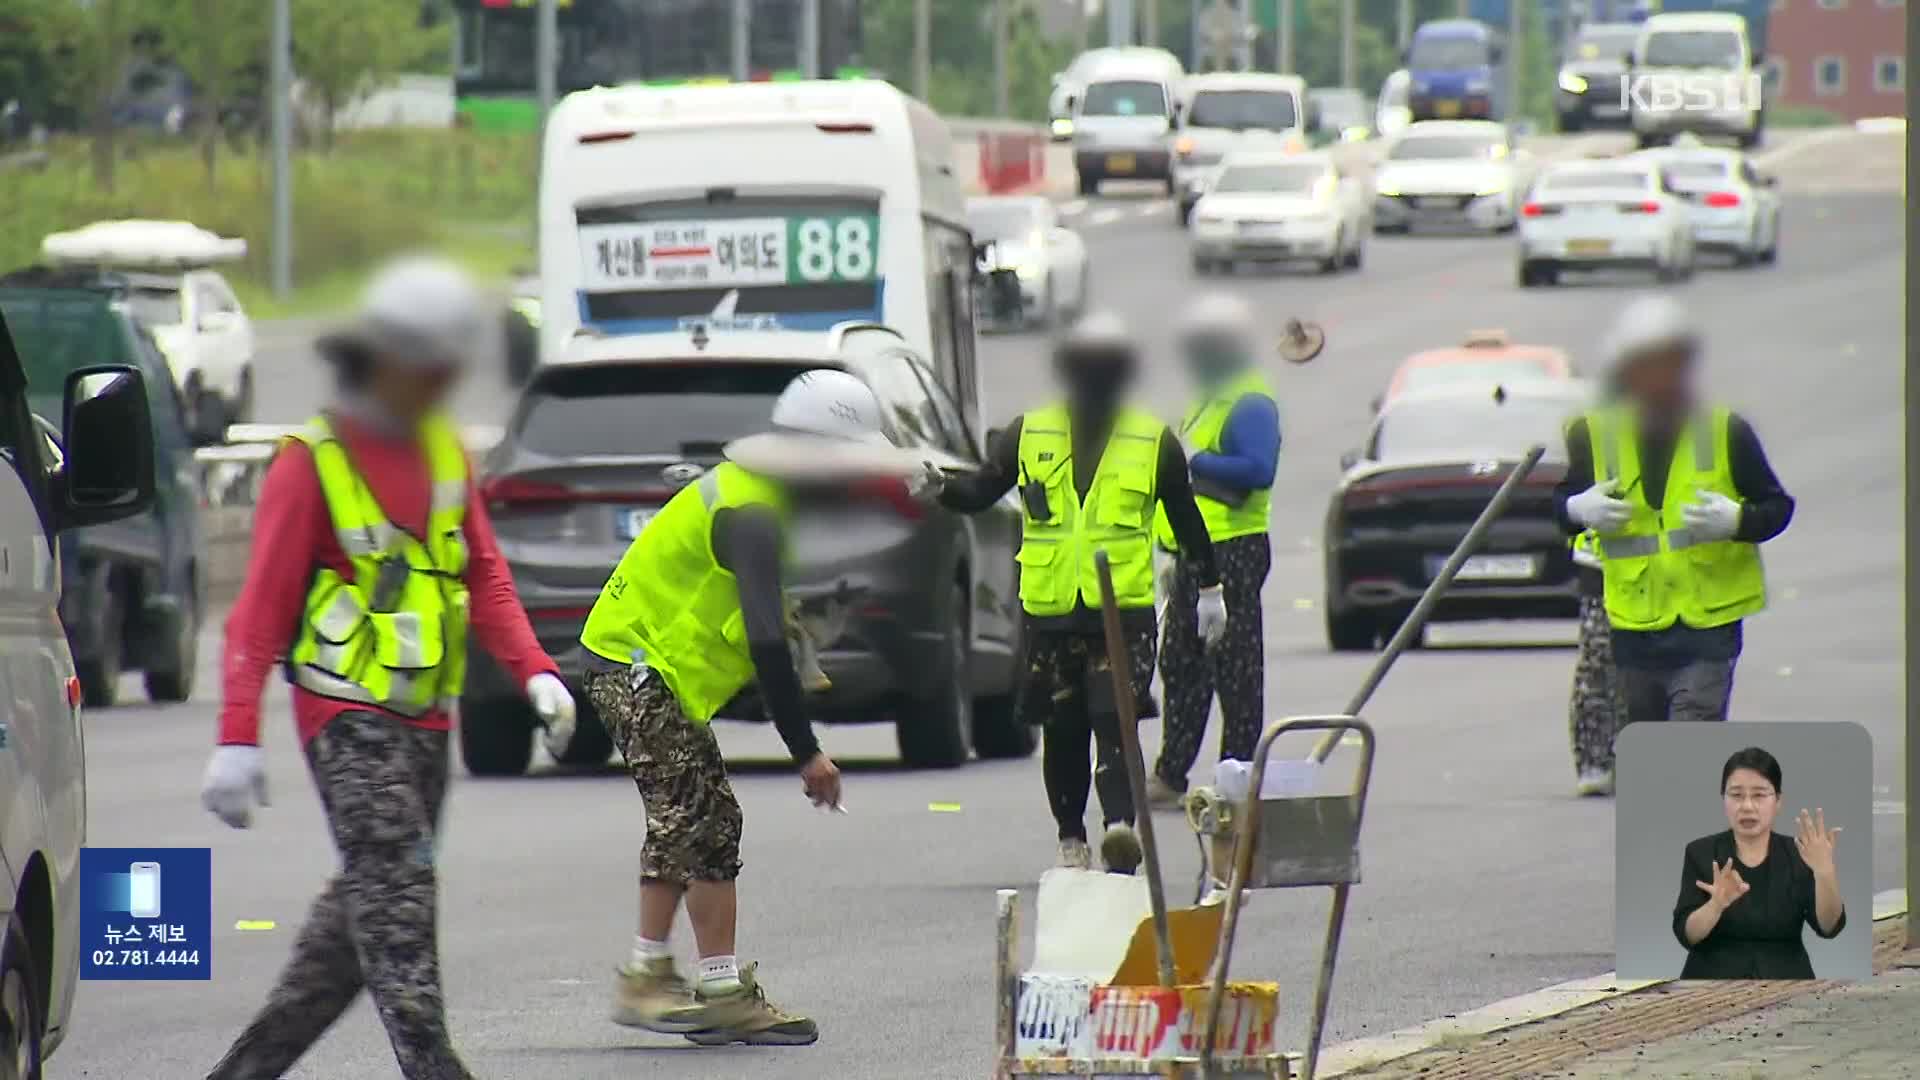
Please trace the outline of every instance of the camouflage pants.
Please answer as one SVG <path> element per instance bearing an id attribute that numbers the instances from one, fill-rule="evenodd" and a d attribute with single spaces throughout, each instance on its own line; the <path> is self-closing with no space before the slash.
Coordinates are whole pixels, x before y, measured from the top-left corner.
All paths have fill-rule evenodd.
<path id="1" fill-rule="evenodd" d="M 1614 740 L 1626 720 L 1626 701 L 1613 657 L 1610 626 L 1604 605 L 1596 596 L 1581 598 L 1578 649 L 1569 717 L 1575 772 L 1606 771 L 1614 768 Z"/>
<path id="2" fill-rule="evenodd" d="M 1264 649 L 1261 593 L 1271 565 L 1270 541 L 1266 533 L 1230 539 L 1213 545 L 1230 619 L 1224 637 L 1209 651 L 1199 636 L 1196 612 L 1199 583 L 1188 562 L 1178 564 L 1166 612 L 1159 667 L 1166 698 L 1163 742 L 1155 771 L 1172 789 L 1183 792 L 1203 741 L 1213 697 L 1218 690 L 1223 720 L 1220 759 L 1251 760 L 1263 727 Z"/>
<path id="3" fill-rule="evenodd" d="M 1049 801 L 1061 839 L 1086 839 L 1085 811 L 1091 788 L 1098 791 L 1104 824 L 1133 823 L 1135 811 L 1111 689 L 1112 671 L 1102 635 L 1034 630 L 1028 637 L 1029 677 L 1022 694 L 1022 710 L 1029 722 L 1043 724 L 1043 772 Z M 1155 634 L 1151 625 L 1130 632 L 1127 642 L 1132 693 L 1143 715 L 1152 713 L 1151 685 L 1155 660 Z"/>
<path id="4" fill-rule="evenodd" d="M 472 1080 L 452 1047 L 445 1023 L 437 944 L 437 893 L 435 837 L 448 779 L 448 736 L 367 712 L 344 712 L 333 719 L 309 744 L 306 752 L 342 867 L 312 907 L 289 962 L 264 1007 L 209 1076 L 209 1080 L 275 1080 L 283 1075 L 366 988 L 387 1032 L 403 1077 L 409 1080 Z"/>
<path id="5" fill-rule="evenodd" d="M 641 857 L 641 877 L 683 886 L 691 881 L 731 881 L 739 878 L 743 814 L 729 782 L 724 758 L 710 726 L 691 722 L 665 683 L 650 671 L 636 689 L 629 673 L 597 671 L 586 675 L 587 694 L 628 765 L 644 803 L 647 827 Z"/>

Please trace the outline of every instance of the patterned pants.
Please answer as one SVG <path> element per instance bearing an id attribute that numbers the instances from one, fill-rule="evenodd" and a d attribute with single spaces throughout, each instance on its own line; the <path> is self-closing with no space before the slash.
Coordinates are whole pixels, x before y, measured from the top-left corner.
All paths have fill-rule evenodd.
<path id="1" fill-rule="evenodd" d="M 1028 640 L 1029 678 L 1021 697 L 1024 719 L 1043 726 L 1043 771 L 1049 802 L 1061 839 L 1086 839 L 1085 813 L 1091 788 L 1098 791 L 1104 825 L 1134 822 L 1135 810 L 1111 689 L 1112 670 L 1102 635 L 1042 630 L 1030 632 Z M 1155 659 L 1155 635 L 1151 624 L 1129 633 L 1127 643 L 1132 694 L 1142 714 L 1152 711 L 1150 691 Z"/>
<path id="2" fill-rule="evenodd" d="M 645 805 L 647 828 L 641 856 L 641 877 L 683 886 L 692 881 L 731 881 L 739 878 L 743 815 L 728 778 L 724 758 L 710 726 L 692 722 L 662 680 L 648 669 L 639 667 L 640 680 L 625 672 L 588 672 L 585 682 L 588 695 L 626 761 Z"/>
<path id="3" fill-rule="evenodd" d="M 367 712 L 345 712 L 332 719 L 306 750 L 342 867 L 313 905 L 290 959 L 266 1005 L 210 1074 L 208 1080 L 275 1080 L 283 1075 L 365 989 L 370 993 L 405 1080 L 472 1080 L 453 1049 L 446 1029 L 437 947 L 437 892 L 434 842 L 448 779 L 448 736 Z"/>
<path id="4" fill-rule="evenodd" d="M 1189 773 L 1197 759 L 1216 689 L 1221 700 L 1223 720 L 1220 759 L 1251 760 L 1261 732 L 1264 712 L 1264 649 L 1261 593 L 1272 563 L 1269 536 L 1261 534 L 1232 539 L 1213 545 L 1230 620 L 1224 638 L 1210 651 L 1199 636 L 1195 609 L 1199 585 L 1191 567 L 1184 561 L 1177 565 L 1172 593 L 1167 606 L 1159 669 L 1167 701 L 1163 740 L 1155 771 L 1174 791 L 1186 791 Z"/>
<path id="5" fill-rule="evenodd" d="M 1653 721 L 1700 722 L 1726 721 L 1728 715 L 1736 660 L 1698 660 L 1673 669 L 1622 667 L 1619 678 L 1628 723 Z"/>
<path id="6" fill-rule="evenodd" d="M 1578 652 L 1572 690 L 1570 713 L 1571 742 L 1576 773 L 1611 771 L 1614 767 L 1614 743 L 1618 730 L 1627 722 L 1626 701 L 1612 652 L 1610 624 L 1602 602 L 1598 597 L 1583 596 L 1581 601 Z"/>

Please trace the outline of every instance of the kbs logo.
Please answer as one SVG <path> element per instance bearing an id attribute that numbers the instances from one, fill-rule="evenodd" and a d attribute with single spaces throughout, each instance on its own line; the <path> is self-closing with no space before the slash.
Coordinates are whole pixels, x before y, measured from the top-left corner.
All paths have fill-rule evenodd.
<path id="1" fill-rule="evenodd" d="M 1623 111 L 1737 113 L 1760 111 L 1763 99 L 1763 78 L 1759 73 L 1695 74 L 1646 72 L 1627 75 L 1621 80 L 1619 106 Z"/>

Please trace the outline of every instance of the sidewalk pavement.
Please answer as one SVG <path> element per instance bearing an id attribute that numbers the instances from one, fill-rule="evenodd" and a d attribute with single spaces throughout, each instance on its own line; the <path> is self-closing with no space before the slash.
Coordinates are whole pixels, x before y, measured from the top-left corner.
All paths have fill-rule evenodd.
<path id="1" fill-rule="evenodd" d="M 1820 1080 L 1920 1080 L 1920 1053 L 1916 1053 L 1915 1020 L 1920 1017 L 1920 950 L 1905 950 L 1906 919 L 1896 917 L 1875 924 L 1874 977 L 1866 981 L 1667 983 L 1584 1007 L 1555 1018 L 1483 1036 L 1446 1041 L 1429 1050 L 1377 1066 L 1342 1072 L 1342 1080 Z"/>

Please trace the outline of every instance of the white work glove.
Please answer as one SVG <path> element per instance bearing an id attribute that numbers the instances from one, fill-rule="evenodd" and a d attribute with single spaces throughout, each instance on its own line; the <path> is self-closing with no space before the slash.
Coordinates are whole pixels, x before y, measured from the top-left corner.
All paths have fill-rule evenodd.
<path id="1" fill-rule="evenodd" d="M 572 696 L 562 681 L 551 673 L 544 672 L 533 676 L 525 684 L 525 693 L 537 717 L 545 729 L 544 741 L 549 754 L 557 760 L 564 755 L 574 734 L 576 718 L 576 705 Z"/>
<path id="2" fill-rule="evenodd" d="M 923 502 L 935 501 L 945 489 L 947 484 L 947 477 L 939 468 L 930 462 L 923 462 L 922 470 L 906 479 L 907 490 L 910 497 Z"/>
<path id="3" fill-rule="evenodd" d="M 1742 504 L 1722 494 L 1710 491 L 1702 493 L 1695 502 L 1682 508 L 1682 519 L 1693 539 L 1708 541 L 1730 540 L 1738 530 L 1742 514 Z"/>
<path id="4" fill-rule="evenodd" d="M 209 760 L 204 776 L 201 797 L 203 806 L 229 826 L 239 830 L 250 826 L 254 802 L 263 807 L 269 806 L 264 751 L 258 745 L 218 745 Z"/>
<path id="5" fill-rule="evenodd" d="M 1222 638 L 1227 628 L 1228 614 L 1221 586 L 1199 589 L 1196 611 L 1199 632 L 1206 645 L 1213 646 Z"/>
<path id="6" fill-rule="evenodd" d="M 1567 502 L 1568 515 L 1574 522 L 1603 534 L 1616 533 L 1625 527 L 1631 516 L 1631 510 L 1627 502 L 1614 496 L 1619 486 L 1616 479 L 1594 485 L 1585 491 L 1570 497 Z"/>

